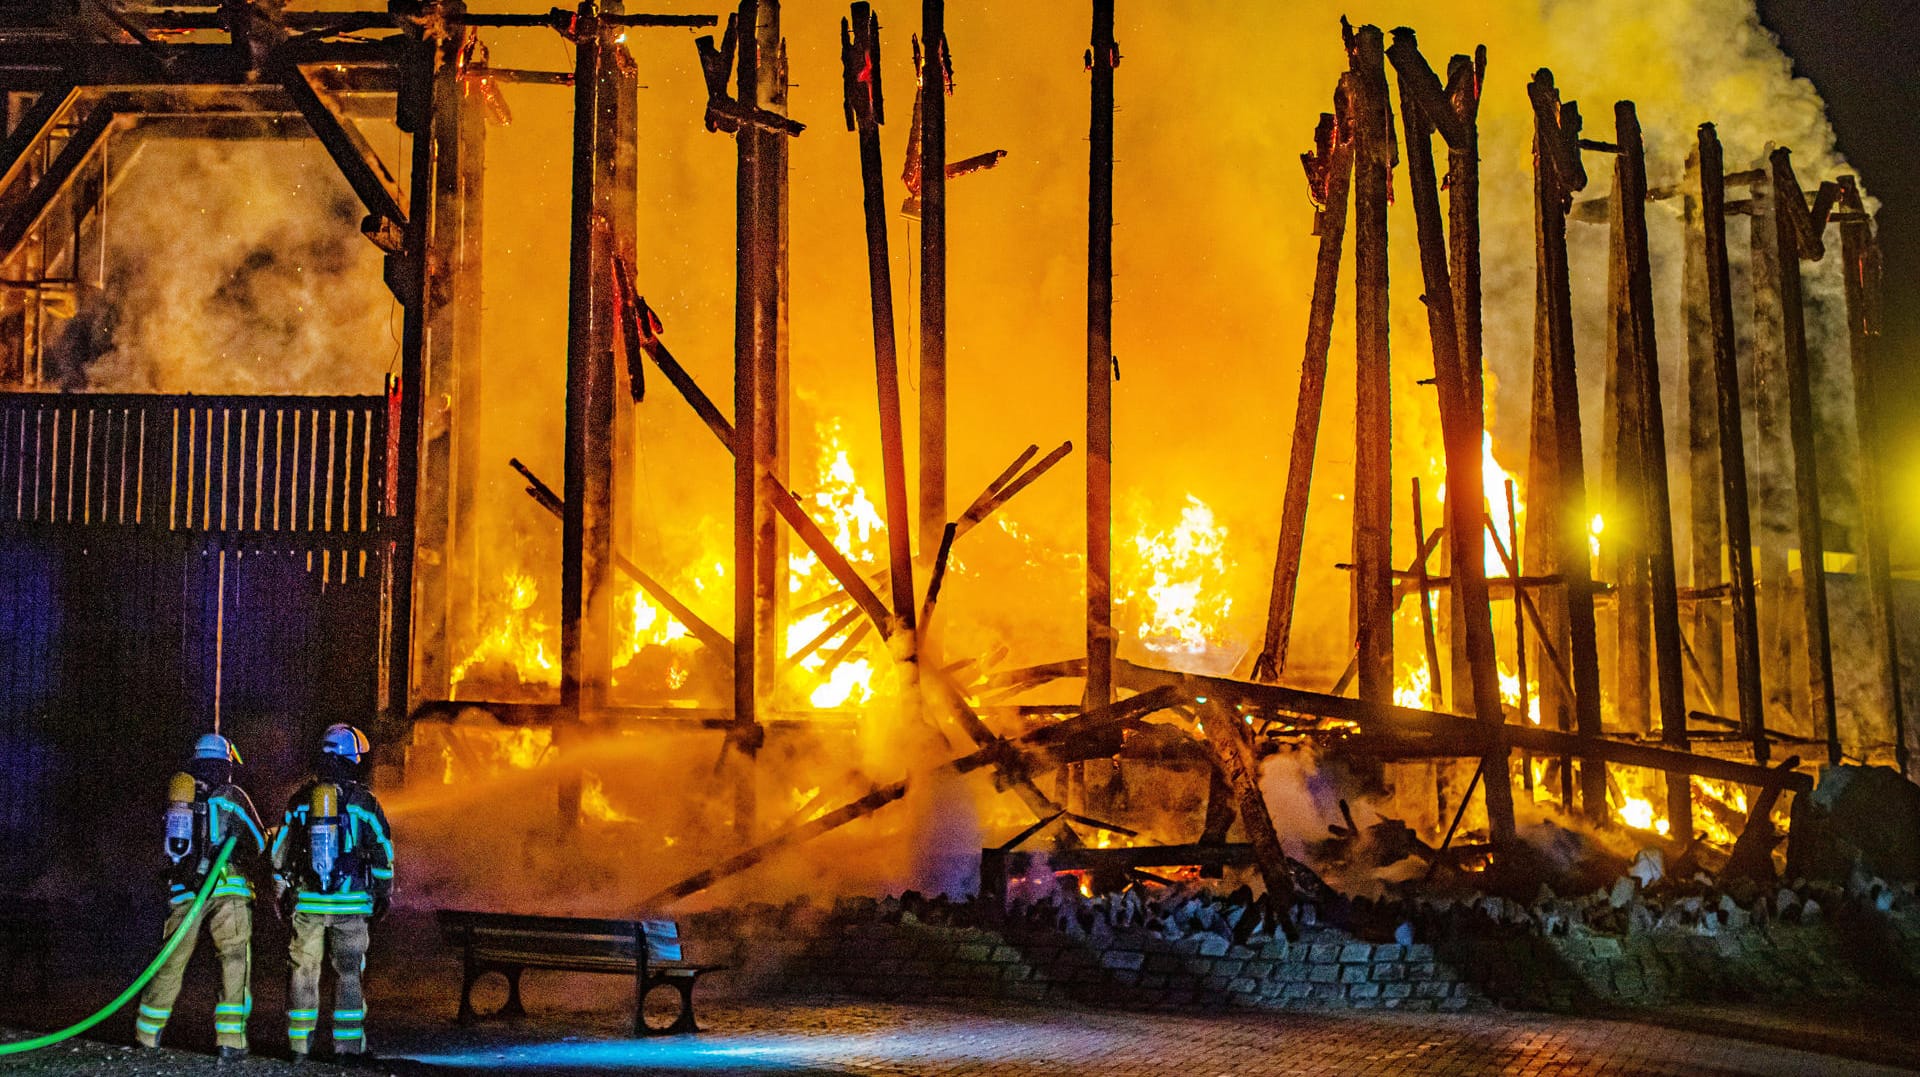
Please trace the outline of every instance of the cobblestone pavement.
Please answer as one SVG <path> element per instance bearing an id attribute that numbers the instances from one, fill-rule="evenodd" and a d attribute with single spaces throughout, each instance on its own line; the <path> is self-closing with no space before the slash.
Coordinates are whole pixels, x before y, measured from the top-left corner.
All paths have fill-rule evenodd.
<path id="1" fill-rule="evenodd" d="M 625 1070 L 667 1075 L 732 1074 L 1069 1075 L 1173 1075 L 1191 1077 L 1311 1074 L 1723 1075 L 1746 1074 L 1906 1073 L 1910 1071 L 1695 1032 L 1629 1022 L 1495 1011 L 1445 1015 L 1326 1013 L 1169 1014 L 1005 1005 L 961 1006 L 796 1001 L 788 1004 L 715 1004 L 702 1010 L 703 1035 L 630 1039 L 614 1014 L 583 1014 L 467 1030 L 398 1028 L 385 1035 L 382 1053 L 467 1072 L 520 1074 Z"/>

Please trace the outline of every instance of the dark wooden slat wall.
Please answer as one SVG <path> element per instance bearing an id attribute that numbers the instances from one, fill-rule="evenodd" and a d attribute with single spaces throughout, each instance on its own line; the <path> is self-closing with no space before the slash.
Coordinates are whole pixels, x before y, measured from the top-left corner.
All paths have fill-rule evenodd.
<path id="1" fill-rule="evenodd" d="M 18 891 L 51 867 L 69 873 L 111 906 L 143 902 L 152 875 L 140 866 L 155 860 L 162 785 L 196 734 L 212 728 L 215 663 L 219 661 L 221 725 L 248 757 L 251 790 L 263 812 L 273 814 L 306 767 L 318 732 L 333 721 L 368 722 L 376 707 L 380 561 L 389 411 L 384 397 L 163 397 L 146 395 L 0 394 L 0 772 L 0 892 Z"/>

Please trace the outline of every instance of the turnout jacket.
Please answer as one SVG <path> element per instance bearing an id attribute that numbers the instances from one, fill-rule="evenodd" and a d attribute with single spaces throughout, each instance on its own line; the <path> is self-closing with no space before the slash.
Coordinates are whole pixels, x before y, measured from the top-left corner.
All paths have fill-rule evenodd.
<path id="1" fill-rule="evenodd" d="M 210 785 L 195 778 L 196 796 L 206 803 L 207 834 L 203 847 L 168 871 L 169 904 L 177 906 L 191 901 L 203 883 L 220 846 L 230 837 L 237 837 L 234 851 L 208 898 L 235 897 L 252 900 L 254 892 L 247 868 L 266 852 L 266 841 L 262 825 L 248 795 L 237 784 Z"/>
<path id="2" fill-rule="evenodd" d="M 314 870 L 310 844 L 312 791 L 323 779 L 311 778 L 291 796 L 282 823 L 271 845 L 271 858 L 278 887 L 296 892 L 295 912 L 325 915 L 372 915 L 377 901 L 384 903 L 392 891 L 395 858 L 391 832 L 379 801 L 367 786 L 350 780 L 330 780 L 339 790 L 340 841 L 331 878 L 321 879 Z"/>

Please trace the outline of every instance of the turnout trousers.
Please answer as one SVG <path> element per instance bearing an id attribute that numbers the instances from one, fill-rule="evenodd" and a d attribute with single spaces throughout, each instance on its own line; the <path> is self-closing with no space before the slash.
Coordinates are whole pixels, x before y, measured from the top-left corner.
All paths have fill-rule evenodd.
<path id="1" fill-rule="evenodd" d="M 306 1054 L 320 1017 L 320 982 L 323 962 L 330 956 L 336 979 L 334 1006 L 331 1016 L 331 1034 L 335 1054 L 358 1054 L 365 1051 L 365 1008 L 361 981 L 369 939 L 369 917 L 361 915 L 320 914 L 296 912 L 292 917 L 292 937 L 290 945 L 291 973 L 288 1001 L 290 1047 L 297 1056 Z"/>
<path id="2" fill-rule="evenodd" d="M 237 895 L 209 899 L 202 919 L 212 939 L 221 967 L 221 989 L 215 1011 L 216 1041 L 220 1047 L 246 1048 L 246 1024 L 251 1009 L 250 976 L 252 924 L 251 900 Z M 182 986 L 185 970 L 195 950 L 200 932 L 196 930 L 184 938 L 150 983 L 141 998 L 135 1023 L 136 1037 L 145 1046 L 157 1046 Z M 191 902 L 175 905 L 166 922 L 163 938 L 171 937 L 183 924 Z"/>

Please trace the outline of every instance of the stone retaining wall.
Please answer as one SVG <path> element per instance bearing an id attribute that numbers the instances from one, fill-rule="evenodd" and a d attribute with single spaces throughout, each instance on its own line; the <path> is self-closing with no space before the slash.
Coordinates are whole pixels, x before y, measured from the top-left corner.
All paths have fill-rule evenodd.
<path id="1" fill-rule="evenodd" d="M 1894 978 L 1912 980 L 1920 964 L 1920 920 L 1898 913 L 1846 924 L 1752 926 L 1711 936 L 1673 932 L 1617 936 L 1475 935 L 1416 945 L 1366 943 L 1322 928 L 1298 940 L 1236 945 L 1215 934 L 1170 941 L 1141 929 L 1094 938 L 1015 926 L 997 930 L 840 916 L 792 929 L 741 932 L 734 918 L 732 990 L 768 994 L 835 995 L 891 999 L 962 997 L 1172 1008 L 1322 1008 L 1452 1010 L 1491 1005 L 1559 1010 L 1650 1005 L 1673 999 L 1736 999 L 1799 993 L 1848 994 Z M 709 940 L 702 953 L 728 948 L 717 932 L 698 931 Z"/>

